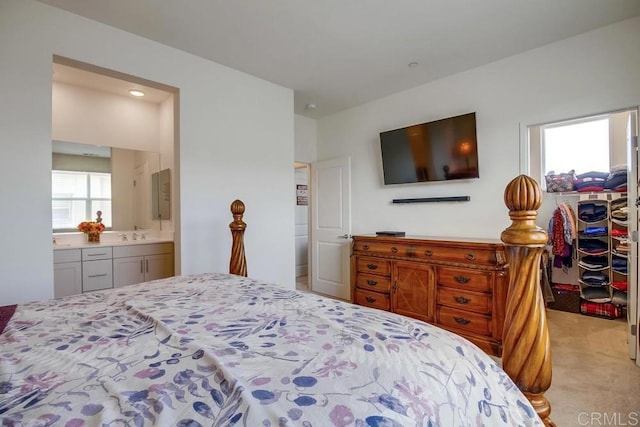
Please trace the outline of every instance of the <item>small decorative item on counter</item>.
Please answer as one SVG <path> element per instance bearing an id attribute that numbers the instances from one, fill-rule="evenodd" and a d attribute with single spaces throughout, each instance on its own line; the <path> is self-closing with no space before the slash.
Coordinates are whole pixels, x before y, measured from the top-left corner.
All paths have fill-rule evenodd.
<path id="1" fill-rule="evenodd" d="M 89 242 L 100 243 L 100 234 L 104 231 L 105 227 L 102 223 L 102 217 L 101 219 L 102 212 L 97 210 L 97 216 L 96 221 L 84 221 L 79 224 L 77 228 L 81 231 L 85 233 Z"/>

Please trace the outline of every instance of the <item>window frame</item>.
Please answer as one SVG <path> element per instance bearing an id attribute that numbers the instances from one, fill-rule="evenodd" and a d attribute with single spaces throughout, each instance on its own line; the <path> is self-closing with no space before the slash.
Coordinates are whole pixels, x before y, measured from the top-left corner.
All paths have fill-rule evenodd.
<path id="1" fill-rule="evenodd" d="M 91 197 L 91 179 L 92 175 L 98 175 L 102 177 L 108 174 L 110 182 L 112 177 L 111 172 L 76 171 L 70 170 L 60 170 L 52 169 L 52 193 L 51 198 L 52 229 L 54 233 L 78 231 L 76 227 L 68 228 L 53 228 L 53 203 L 57 201 L 69 202 L 80 201 L 85 201 L 85 217 L 91 220 L 93 220 L 96 213 L 92 211 L 92 201 L 108 201 L 112 203 L 113 199 L 113 194 L 111 198 L 99 197 Z M 53 179 L 55 173 L 63 173 L 68 174 L 83 175 L 87 177 L 86 182 L 87 187 L 86 192 L 87 197 L 55 197 L 53 194 Z M 104 228 L 107 230 L 111 230 L 112 226 Z M 111 212 L 106 215 L 112 217 Z"/>

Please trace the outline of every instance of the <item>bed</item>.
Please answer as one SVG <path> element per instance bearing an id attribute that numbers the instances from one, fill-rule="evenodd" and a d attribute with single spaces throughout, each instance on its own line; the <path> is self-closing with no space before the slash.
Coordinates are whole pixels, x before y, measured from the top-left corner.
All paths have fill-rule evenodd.
<path id="1" fill-rule="evenodd" d="M 421 321 L 312 294 L 299 292 L 246 277 L 246 263 L 241 236 L 246 226 L 242 221 L 243 204 L 237 201 L 231 206 L 235 221 L 230 225 L 234 244 L 230 266 L 231 274 L 215 273 L 176 277 L 126 287 L 17 306 L 0 337 L 0 419 L 8 426 L 148 426 L 387 426 L 543 426 L 535 401 L 542 393 L 518 385 L 518 375 L 507 374 L 509 363 L 518 367 L 522 362 L 517 344 L 509 354 L 508 330 L 505 339 L 505 371 L 494 360 L 465 339 Z M 534 372 L 525 365 L 524 372 Z"/>

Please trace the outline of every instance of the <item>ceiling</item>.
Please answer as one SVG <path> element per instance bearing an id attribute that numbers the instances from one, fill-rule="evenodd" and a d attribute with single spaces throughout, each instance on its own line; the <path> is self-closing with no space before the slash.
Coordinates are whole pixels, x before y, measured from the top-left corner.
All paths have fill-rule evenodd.
<path id="1" fill-rule="evenodd" d="M 290 0 L 135 0 L 39 0 L 39 1 L 217 62 L 294 90 L 295 112 L 311 118 L 318 118 L 447 76 L 613 23 L 640 15 L 640 0 L 328 0 L 316 1 Z M 305 108 L 309 104 L 315 104 L 316 109 Z"/>
<path id="2" fill-rule="evenodd" d="M 169 97 L 172 96 L 170 92 L 165 91 L 145 85 L 139 82 L 134 82 L 134 78 L 128 80 L 112 77 L 97 72 L 88 71 L 74 67 L 54 62 L 53 69 L 52 80 L 54 81 L 73 85 L 117 95 L 155 104 L 160 104 Z M 130 94 L 128 90 L 138 90 L 144 93 L 144 97 L 136 97 Z"/>

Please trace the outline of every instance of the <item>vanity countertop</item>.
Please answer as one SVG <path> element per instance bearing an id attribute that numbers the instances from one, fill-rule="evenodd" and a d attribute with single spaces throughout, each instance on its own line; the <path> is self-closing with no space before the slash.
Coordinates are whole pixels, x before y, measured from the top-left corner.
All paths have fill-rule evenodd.
<path id="1" fill-rule="evenodd" d="M 125 241 L 121 240 L 103 240 L 99 243 L 91 242 L 81 242 L 77 241 L 69 242 L 59 242 L 52 244 L 53 250 L 75 249 L 79 249 L 101 247 L 126 246 L 131 245 L 140 245 L 173 242 L 173 240 L 168 238 L 145 238 L 147 239 L 130 240 Z"/>

